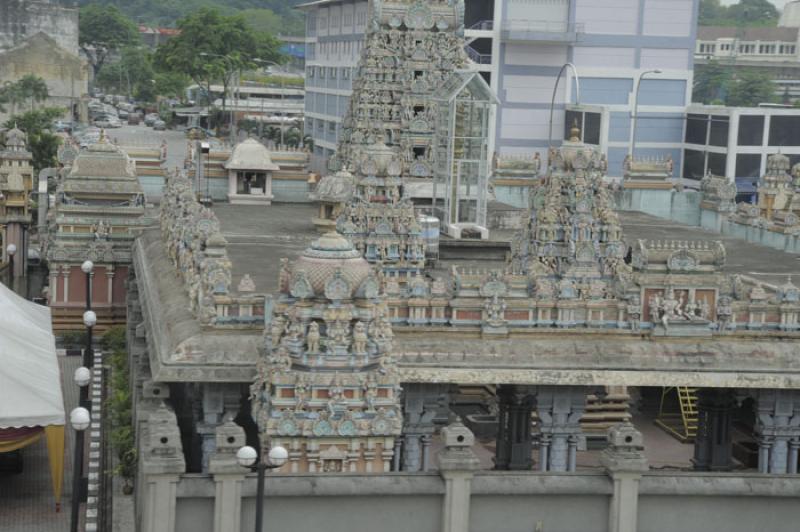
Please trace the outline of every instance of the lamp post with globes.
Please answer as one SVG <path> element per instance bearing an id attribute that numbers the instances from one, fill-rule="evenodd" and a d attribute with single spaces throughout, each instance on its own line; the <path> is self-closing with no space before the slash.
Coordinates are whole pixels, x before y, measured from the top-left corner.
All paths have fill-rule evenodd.
<path id="1" fill-rule="evenodd" d="M 97 322 L 97 317 L 95 312 L 91 310 L 86 310 L 83 315 L 83 320 L 87 330 L 86 341 L 86 345 L 84 350 L 83 365 L 88 368 L 93 368 L 93 359 L 92 338 L 93 328 Z"/>
<path id="2" fill-rule="evenodd" d="M 91 310 L 91 286 L 94 263 L 90 260 L 85 260 L 81 265 L 81 269 L 86 277 L 86 306 L 85 310 Z"/>
<path id="3" fill-rule="evenodd" d="M 256 518 L 255 519 L 255 532 L 263 532 L 263 507 L 265 476 L 266 470 L 279 468 L 286 464 L 288 460 L 288 451 L 283 447 L 279 446 L 273 447 L 269 450 L 266 461 L 261 457 L 260 459 L 257 451 L 253 447 L 247 446 L 243 446 L 238 450 L 236 455 L 239 465 L 246 468 L 255 468 L 257 472 Z"/>
<path id="4" fill-rule="evenodd" d="M 74 373 L 74 381 L 79 387 L 80 391 L 79 402 L 79 406 L 83 407 L 90 411 L 90 403 L 88 399 L 88 385 L 91 379 L 91 371 L 85 366 L 77 367 Z"/>
<path id="5" fill-rule="evenodd" d="M 72 410 L 70 414 L 70 424 L 75 431 L 75 442 L 72 487 L 71 513 L 70 532 L 78 532 L 78 526 L 80 505 L 83 499 L 83 462 L 84 440 L 84 431 L 90 426 L 91 420 L 90 412 L 86 408 L 79 406 Z"/>
<path id="6" fill-rule="evenodd" d="M 13 284 L 16 276 L 15 273 L 14 257 L 16 253 L 17 249 L 16 244 L 9 244 L 6 249 L 7 254 L 9 258 L 9 279 L 12 290 L 14 289 Z"/>

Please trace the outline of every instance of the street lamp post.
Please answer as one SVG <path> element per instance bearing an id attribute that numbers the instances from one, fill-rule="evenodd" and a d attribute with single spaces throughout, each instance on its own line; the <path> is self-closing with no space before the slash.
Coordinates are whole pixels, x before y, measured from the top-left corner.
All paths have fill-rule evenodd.
<path id="1" fill-rule="evenodd" d="M 217 57 L 221 58 L 225 60 L 229 68 L 232 75 L 234 71 L 233 64 L 233 60 L 227 55 L 216 54 L 214 53 L 202 52 L 198 54 L 202 57 Z M 235 121 L 234 116 L 235 112 L 233 106 L 231 106 L 230 123 L 230 127 L 231 141 L 233 144 L 234 122 Z M 223 114 L 225 113 L 225 109 L 223 104 Z M 226 87 L 226 98 L 227 96 L 227 85 Z M 209 94 L 210 92 L 210 84 L 209 86 Z M 210 99 L 210 93 L 209 96 Z"/>
<path id="2" fill-rule="evenodd" d="M 284 98 L 285 86 L 283 77 L 279 76 L 280 80 L 281 90 L 281 107 L 284 113 L 284 119 L 286 111 L 284 103 Z M 284 127 L 285 121 L 281 119 L 281 123 L 279 124 L 280 130 L 280 149 L 285 149 L 283 148 L 284 142 Z M 276 62 L 255 58 L 254 60 L 256 63 L 275 66 L 280 67 L 281 65 Z M 262 123 L 264 118 L 263 113 L 263 97 L 262 100 Z"/>
<path id="3" fill-rule="evenodd" d="M 657 69 L 653 69 L 651 70 L 643 71 L 638 78 L 634 99 L 631 132 L 630 137 L 629 160 L 633 162 L 635 148 L 636 134 L 638 118 L 639 92 L 642 80 L 647 74 L 661 74 L 663 70 Z"/>
<path id="4" fill-rule="evenodd" d="M 9 284 L 12 290 L 14 290 L 14 286 L 17 275 L 14 271 L 14 256 L 17 252 L 17 247 L 13 244 L 9 244 L 6 248 L 6 253 L 8 253 L 8 278 Z"/>
<path id="5" fill-rule="evenodd" d="M 87 334 L 86 345 L 84 350 L 83 365 L 88 368 L 93 368 L 93 357 L 92 340 L 93 328 L 97 322 L 97 317 L 95 312 L 91 310 L 86 310 L 83 315 L 83 320 L 87 330 Z"/>
<path id="6" fill-rule="evenodd" d="M 91 422 L 91 417 L 90 413 L 86 408 L 79 406 L 71 411 L 70 416 L 70 423 L 75 432 L 74 466 L 73 466 L 71 514 L 70 532 L 78 532 L 78 526 L 80 505 L 83 499 L 83 465 L 84 443 L 84 432 L 89 426 Z"/>
<path id="7" fill-rule="evenodd" d="M 88 311 L 92 309 L 91 302 L 91 287 L 93 268 L 94 266 L 92 260 L 86 260 L 81 264 L 81 269 L 85 275 L 86 279 L 86 297 L 85 310 Z"/>
<path id="8" fill-rule="evenodd" d="M 281 468 L 288 460 L 288 452 L 285 448 L 278 446 L 271 448 L 268 453 L 267 461 L 264 461 L 263 456 L 259 459 L 258 452 L 253 447 L 247 446 L 243 446 L 238 450 L 236 455 L 239 465 L 246 468 L 255 468 L 257 472 L 256 518 L 255 523 L 255 532 L 263 532 L 263 507 L 265 476 L 266 470 Z"/>
<path id="9" fill-rule="evenodd" d="M 549 124 L 549 139 L 548 146 L 551 150 L 553 146 L 553 121 L 555 101 L 560 80 L 565 70 L 569 67 L 572 71 L 575 79 L 576 95 L 576 104 L 580 104 L 580 82 L 577 70 L 574 64 L 570 63 L 565 63 L 561 68 L 556 79 L 551 102 Z M 549 160 L 547 164 L 551 164 Z"/>
<path id="10" fill-rule="evenodd" d="M 85 366 L 82 366 L 75 369 L 73 380 L 79 388 L 80 393 L 79 398 L 79 406 L 86 408 L 87 410 L 91 410 L 90 402 L 88 396 L 88 385 L 91 379 L 91 372 L 89 368 Z"/>

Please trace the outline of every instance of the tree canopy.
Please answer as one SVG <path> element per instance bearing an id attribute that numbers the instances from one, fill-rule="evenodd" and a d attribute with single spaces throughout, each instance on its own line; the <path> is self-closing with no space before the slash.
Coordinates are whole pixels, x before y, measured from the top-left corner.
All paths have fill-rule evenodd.
<path id="1" fill-rule="evenodd" d="M 696 65 L 693 92 L 693 101 L 698 103 L 748 107 L 756 106 L 762 103 L 774 103 L 777 99 L 775 84 L 769 74 L 755 70 L 739 68 L 714 62 L 704 65 Z"/>
<path id="2" fill-rule="evenodd" d="M 26 112 L 20 115 L 15 115 L 8 119 L 4 125 L 7 128 L 17 127 L 27 134 L 28 147 L 32 154 L 32 163 L 37 175 L 40 169 L 57 166 L 57 152 L 61 139 L 50 131 L 53 121 L 64 115 L 66 109 L 51 107 L 45 107 L 35 110 Z"/>
<path id="3" fill-rule="evenodd" d="M 15 114 L 17 105 L 27 102 L 31 111 L 33 111 L 36 103 L 46 100 L 49 96 L 49 90 L 43 78 L 31 74 L 27 74 L 17 81 L 13 82 L 6 81 L 0 89 L 0 111 L 4 112 L 7 104 L 11 106 L 11 113 Z"/>
<path id="4" fill-rule="evenodd" d="M 768 0 L 741 0 L 737 3 L 729 6 L 722 5 L 720 0 L 700 0 L 699 24 L 705 26 L 737 26 L 741 27 L 756 26 L 776 26 L 780 14 L 775 5 Z"/>
<path id="5" fill-rule="evenodd" d="M 109 53 L 127 46 L 132 46 L 140 42 L 139 34 L 136 25 L 122 14 L 116 6 L 110 5 L 89 4 L 81 8 L 79 16 L 79 42 L 91 60 L 96 74 L 102 67 Z"/>
<path id="6" fill-rule="evenodd" d="M 255 31 L 248 23 L 243 15 L 223 15 L 217 9 L 204 8 L 182 19 L 178 23 L 181 34 L 159 47 L 155 55 L 155 67 L 162 71 L 178 72 L 187 76 L 200 86 L 208 94 L 213 81 L 221 82 L 226 93 L 236 72 L 254 68 L 258 66 L 257 60 L 272 61 L 280 61 L 279 42 L 269 34 Z M 223 106 L 226 99 L 223 94 Z"/>

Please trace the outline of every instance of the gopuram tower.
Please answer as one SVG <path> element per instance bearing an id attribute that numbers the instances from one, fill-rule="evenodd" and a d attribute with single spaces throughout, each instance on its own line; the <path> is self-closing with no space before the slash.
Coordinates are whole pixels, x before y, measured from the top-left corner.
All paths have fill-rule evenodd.
<path id="1" fill-rule="evenodd" d="M 345 472 L 378 473 L 392 470 L 396 441 L 401 434 L 402 422 L 396 366 L 391 354 L 393 336 L 379 282 L 368 263 L 346 238 L 336 233 L 329 233 L 316 240 L 291 267 L 285 263 L 281 272 L 278 299 L 267 303 L 265 331 L 266 356 L 259 361 L 256 378 L 251 390 L 253 416 L 259 427 L 262 444 L 282 445 L 289 450 L 290 460 L 284 468 L 290 472 Z"/>
<path id="2" fill-rule="evenodd" d="M 352 196 L 346 201 L 337 220 L 337 230 L 347 236 L 370 263 L 379 264 L 388 275 L 403 279 L 421 274 L 425 261 L 424 244 L 411 197 L 432 203 L 433 214 L 440 217 L 443 229 L 461 235 L 462 227 L 480 226 L 479 233 L 484 237 L 488 167 L 488 126 L 491 107 L 497 102 L 478 71 L 468 70 L 464 48 L 464 1 L 374 0 L 364 50 L 355 79 L 349 108 L 344 118 L 337 152 L 330 162 L 331 174 L 320 183 L 314 198 L 323 203 L 335 199 L 325 195 L 324 190 L 353 190 Z"/>

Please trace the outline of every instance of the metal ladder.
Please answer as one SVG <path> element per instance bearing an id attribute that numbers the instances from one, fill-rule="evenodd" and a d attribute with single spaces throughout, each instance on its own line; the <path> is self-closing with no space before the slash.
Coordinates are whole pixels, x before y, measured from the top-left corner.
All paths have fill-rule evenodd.
<path id="1" fill-rule="evenodd" d="M 662 393 L 658 416 L 655 421 L 656 424 L 681 441 L 685 442 L 693 441 L 697 433 L 698 420 L 697 401 L 697 387 L 667 387 L 662 389 Z M 678 411 L 671 411 L 671 404 L 667 401 L 673 393 L 677 399 Z"/>

